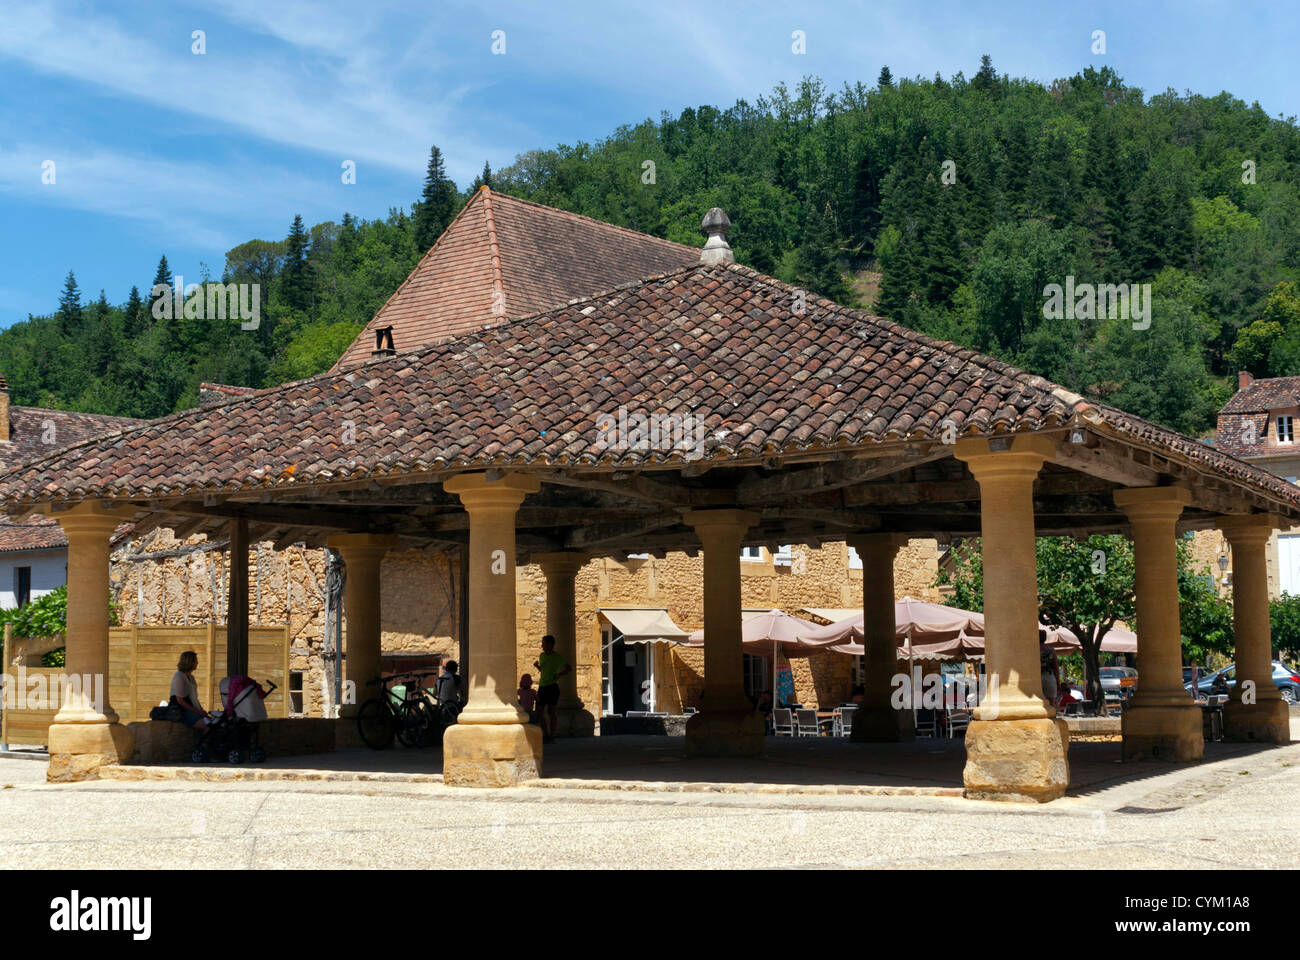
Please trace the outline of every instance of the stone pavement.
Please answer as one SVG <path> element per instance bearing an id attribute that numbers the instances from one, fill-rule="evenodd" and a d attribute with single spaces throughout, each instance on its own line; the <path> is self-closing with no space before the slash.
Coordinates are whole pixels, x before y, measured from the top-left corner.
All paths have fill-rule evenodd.
<path id="1" fill-rule="evenodd" d="M 629 791 L 610 788 L 612 774 L 657 776 L 659 784 L 691 783 L 694 767 L 661 746 L 610 737 L 599 765 L 587 751 L 560 744 L 547 752 L 553 777 L 545 789 L 472 790 L 425 782 L 352 780 L 194 782 L 179 780 L 45 785 L 43 763 L 0 759 L 0 868 L 83 867 L 372 867 L 445 863 L 514 870 L 533 863 L 571 867 L 1011 867 L 1059 870 L 1095 867 L 1294 867 L 1294 837 L 1300 827 L 1300 743 L 1274 748 L 1214 744 L 1199 765 L 1119 764 L 1109 757 L 1113 744 L 1083 744 L 1071 749 L 1077 780 L 1071 796 L 1048 805 L 999 804 L 939 795 L 871 795 L 823 792 L 831 760 L 826 746 L 797 745 L 744 765 L 710 764 L 711 783 L 757 783 L 754 772 L 766 769 L 800 792 Z M 960 771 L 960 751 L 945 743 L 923 743 L 910 759 L 909 785 L 947 787 Z M 852 753 L 862 789 L 892 784 L 893 769 L 869 771 L 865 755 Z M 428 776 L 433 751 L 373 756 L 397 759 Z"/>

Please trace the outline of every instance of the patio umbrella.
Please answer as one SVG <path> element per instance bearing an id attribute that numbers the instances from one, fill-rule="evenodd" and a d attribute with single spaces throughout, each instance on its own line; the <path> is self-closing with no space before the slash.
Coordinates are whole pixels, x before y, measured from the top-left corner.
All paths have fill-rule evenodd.
<path id="1" fill-rule="evenodd" d="M 941 645 L 949 652 L 967 649 L 974 638 L 982 638 L 984 631 L 984 618 L 982 614 L 944 605 L 904 597 L 895 603 L 894 617 L 896 638 L 907 646 L 916 645 L 919 656 L 921 646 Z M 863 614 L 858 612 L 853 616 L 828 626 L 816 628 L 801 635 L 803 641 L 819 642 L 828 640 L 840 645 L 860 646 L 863 639 Z"/>
<path id="2" fill-rule="evenodd" d="M 1137 635 L 1131 631 L 1121 627 L 1112 627 L 1102 638 L 1100 651 L 1110 653 L 1137 653 Z M 1074 652 L 1081 648 L 1080 639 L 1066 627 L 1051 627 L 1048 631 L 1048 643 L 1058 652 Z"/>
<path id="3" fill-rule="evenodd" d="M 756 656 L 772 655 L 772 690 L 775 706 L 777 682 L 777 654 L 778 648 L 789 659 L 795 657 L 805 657 L 831 649 L 835 640 L 807 640 L 802 636 L 818 628 L 811 622 L 776 609 L 765 612 L 751 616 L 744 620 L 741 625 L 742 647 L 746 653 Z M 704 631 L 700 629 L 692 633 L 686 641 L 687 646 L 702 647 L 704 643 Z"/>

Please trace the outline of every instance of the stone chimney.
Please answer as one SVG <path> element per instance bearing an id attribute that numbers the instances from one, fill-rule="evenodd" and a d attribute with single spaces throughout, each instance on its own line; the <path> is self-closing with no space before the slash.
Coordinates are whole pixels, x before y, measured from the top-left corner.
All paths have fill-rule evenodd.
<path id="1" fill-rule="evenodd" d="M 730 220 L 721 208 L 716 207 L 709 210 L 703 219 L 701 229 L 709 235 L 702 250 L 700 260 L 701 264 L 712 264 L 722 262 L 734 262 L 735 258 L 732 249 L 726 241 L 725 236 L 731 226 Z"/>
<path id="2" fill-rule="evenodd" d="M 372 358 L 391 357 L 396 354 L 392 333 L 392 325 L 375 329 L 375 348 L 371 354 Z"/>
<path id="3" fill-rule="evenodd" d="M 7 380 L 0 374 L 0 443 L 7 443 L 11 441 L 10 418 L 10 401 Z"/>
<path id="4" fill-rule="evenodd" d="M 1243 390 L 1254 384 L 1254 376 L 1247 371 L 1239 371 L 1238 378 L 1238 389 Z"/>

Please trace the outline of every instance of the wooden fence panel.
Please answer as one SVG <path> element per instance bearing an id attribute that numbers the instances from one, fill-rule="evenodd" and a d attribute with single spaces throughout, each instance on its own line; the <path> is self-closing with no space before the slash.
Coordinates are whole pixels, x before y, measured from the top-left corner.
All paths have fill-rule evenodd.
<path id="1" fill-rule="evenodd" d="M 219 681 L 225 674 L 225 626 L 202 624 L 188 627 L 134 625 L 109 628 L 109 654 L 108 699 L 123 722 L 146 721 L 152 707 L 169 700 L 171 680 L 182 652 L 192 650 L 198 655 L 200 698 L 205 709 L 220 708 Z M 289 626 L 285 625 L 250 625 L 249 672 L 256 680 L 276 682 L 278 689 L 265 701 L 269 717 L 288 717 Z M 44 746 L 48 741 L 48 727 L 61 702 L 56 698 L 50 710 L 5 709 L 0 742 Z M 55 695 L 61 694 L 62 670 L 51 668 L 26 668 L 26 678 L 44 675 L 48 690 L 53 679 Z M 8 644 L 4 648 L 5 669 L 14 672 L 8 665 Z M 24 693 L 15 689 L 15 697 Z"/>

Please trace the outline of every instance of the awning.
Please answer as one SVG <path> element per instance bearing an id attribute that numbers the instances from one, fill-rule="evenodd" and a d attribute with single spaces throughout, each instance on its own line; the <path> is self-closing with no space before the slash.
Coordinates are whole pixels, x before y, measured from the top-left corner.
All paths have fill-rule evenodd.
<path id="1" fill-rule="evenodd" d="M 625 643 L 653 644 L 657 643 L 676 644 L 687 640 L 689 633 L 678 627 L 670 618 L 666 608 L 599 608 L 597 612 L 621 634 Z"/>

